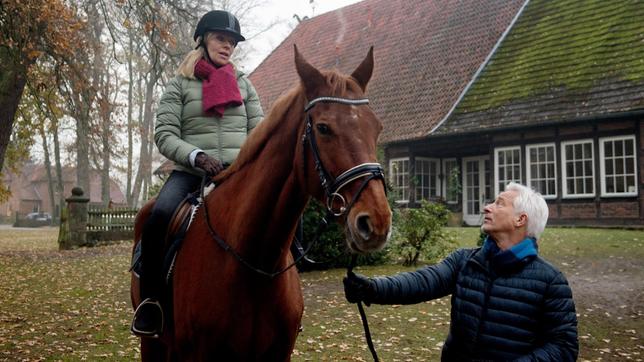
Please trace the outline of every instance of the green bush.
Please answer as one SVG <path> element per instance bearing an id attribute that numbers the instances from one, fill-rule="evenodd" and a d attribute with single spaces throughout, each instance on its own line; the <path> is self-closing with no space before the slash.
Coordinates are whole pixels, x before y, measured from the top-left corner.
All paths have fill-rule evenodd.
<path id="1" fill-rule="evenodd" d="M 483 245 L 485 241 L 488 236 L 487 234 L 482 231 L 480 231 L 478 240 L 477 241 L 477 246 L 483 246 Z"/>
<path id="2" fill-rule="evenodd" d="M 454 234 L 444 229 L 447 224 L 450 212 L 445 205 L 438 203 L 430 203 L 423 200 L 419 208 L 411 209 L 399 209 L 395 211 L 398 215 L 394 224 L 394 240 L 392 244 L 392 250 L 401 258 L 405 266 L 417 265 L 421 256 L 428 262 L 432 263 L 440 261 L 457 247 Z"/>
<path id="3" fill-rule="evenodd" d="M 307 256 L 320 264 L 308 267 L 319 269 L 345 267 L 349 264 L 351 257 L 347 250 L 345 233 L 342 225 L 336 222 L 331 222 L 321 234 L 307 255 Z M 326 215 L 326 210 L 324 206 L 316 200 L 312 199 L 308 204 L 303 215 L 304 243 L 304 248 L 314 241 L 320 221 Z M 387 254 L 387 248 L 381 251 L 364 255 L 358 257 L 358 265 L 375 265 L 382 264 L 388 261 Z"/>

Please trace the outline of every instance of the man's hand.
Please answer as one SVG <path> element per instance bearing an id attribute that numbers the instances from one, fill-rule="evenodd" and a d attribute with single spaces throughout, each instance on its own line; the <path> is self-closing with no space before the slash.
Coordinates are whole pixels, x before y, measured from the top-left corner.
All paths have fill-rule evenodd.
<path id="1" fill-rule="evenodd" d="M 224 169 L 224 165 L 221 161 L 210 156 L 202 152 L 200 152 L 195 159 L 195 167 L 199 168 L 205 171 L 208 176 L 215 176 L 219 173 Z"/>
<path id="2" fill-rule="evenodd" d="M 343 280 L 345 295 L 348 302 L 353 303 L 357 303 L 363 300 L 367 306 L 371 304 L 376 294 L 375 282 L 369 278 L 362 275 L 351 272 Z"/>

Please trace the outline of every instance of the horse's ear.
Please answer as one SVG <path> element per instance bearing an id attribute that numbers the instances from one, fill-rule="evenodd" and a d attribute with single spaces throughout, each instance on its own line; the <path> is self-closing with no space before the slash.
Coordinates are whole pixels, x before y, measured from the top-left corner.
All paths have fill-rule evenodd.
<path id="1" fill-rule="evenodd" d="M 296 45 L 294 45 L 295 63 L 297 72 L 304 86 L 307 98 L 310 101 L 316 97 L 316 90 L 325 85 L 325 78 L 320 71 L 307 62 L 301 54 L 300 54 Z"/>
<path id="2" fill-rule="evenodd" d="M 373 55 L 373 46 L 371 46 L 367 55 L 360 65 L 357 67 L 351 75 L 359 84 L 363 91 L 366 91 L 366 87 L 372 75 L 374 62 Z"/>

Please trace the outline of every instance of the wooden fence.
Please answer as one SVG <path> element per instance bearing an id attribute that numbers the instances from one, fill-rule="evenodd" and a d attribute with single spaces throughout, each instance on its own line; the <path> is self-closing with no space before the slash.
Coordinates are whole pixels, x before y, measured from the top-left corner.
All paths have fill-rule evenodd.
<path id="1" fill-rule="evenodd" d="M 94 244 L 98 242 L 122 240 L 133 240 L 134 236 L 134 222 L 136 214 L 139 210 L 132 208 L 123 207 L 109 208 L 98 208 L 91 205 L 88 209 L 87 230 L 87 239 L 88 243 Z"/>

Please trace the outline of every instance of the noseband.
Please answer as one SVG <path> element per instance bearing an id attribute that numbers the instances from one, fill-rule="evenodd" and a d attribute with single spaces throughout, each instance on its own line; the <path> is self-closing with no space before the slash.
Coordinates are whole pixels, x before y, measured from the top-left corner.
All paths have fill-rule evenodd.
<path id="1" fill-rule="evenodd" d="M 386 193 L 386 189 L 383 169 L 379 163 L 363 163 L 355 166 L 345 171 L 335 178 L 326 170 L 321 160 L 315 134 L 312 130 L 312 118 L 309 112 L 317 103 L 336 103 L 348 105 L 365 105 L 369 103 L 369 99 L 351 99 L 332 97 L 318 97 L 309 102 L 305 107 L 306 121 L 305 131 L 302 138 L 303 143 L 309 143 L 318 175 L 326 196 L 326 206 L 329 213 L 335 217 L 340 217 L 349 211 L 359 197 L 361 193 L 367 185 L 373 179 L 381 179 Z M 348 205 L 346 199 L 340 194 L 340 190 L 352 182 L 364 178 L 364 180 L 358 190 Z M 337 200 L 340 204 L 339 208 L 334 209 L 334 202 Z M 306 160 L 305 154 L 303 159 Z"/>

